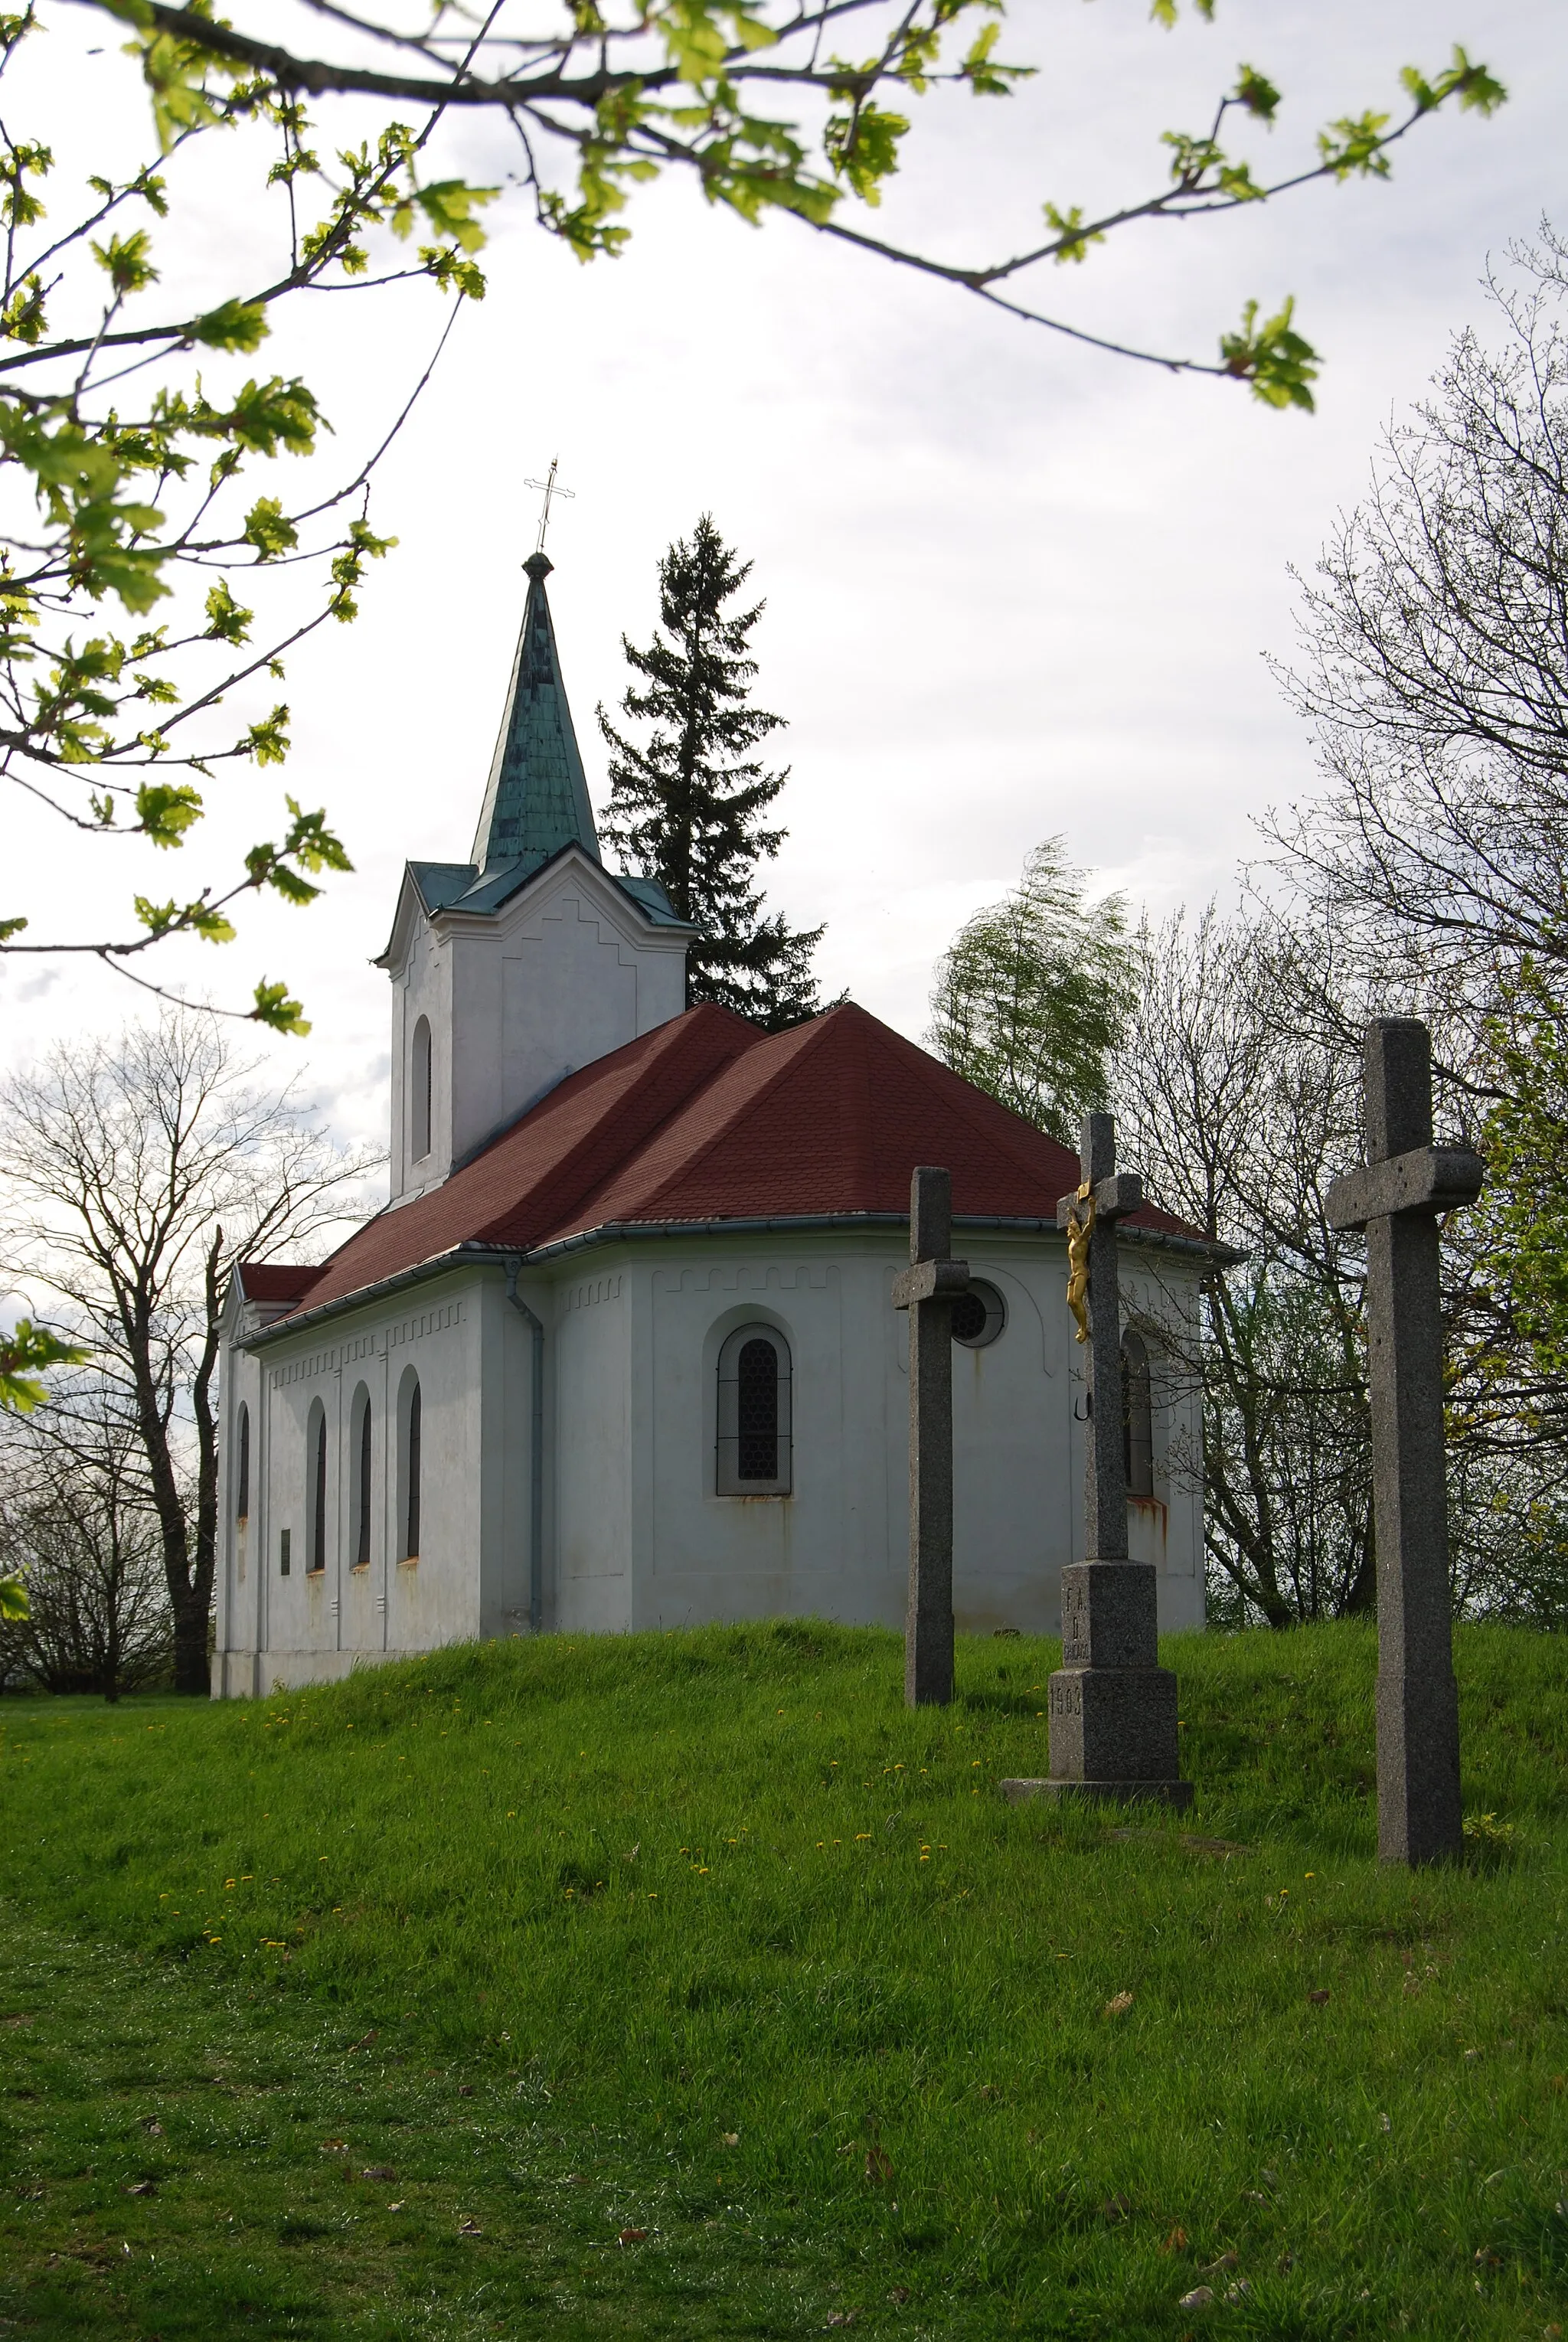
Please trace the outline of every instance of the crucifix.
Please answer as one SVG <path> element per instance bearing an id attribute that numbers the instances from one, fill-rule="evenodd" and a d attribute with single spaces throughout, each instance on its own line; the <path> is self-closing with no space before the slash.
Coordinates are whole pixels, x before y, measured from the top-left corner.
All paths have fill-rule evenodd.
<path id="1" fill-rule="evenodd" d="M 546 478 L 543 479 L 529 477 L 524 482 L 526 486 L 543 491 L 544 496 L 535 554 L 543 554 L 553 499 L 559 497 L 572 500 L 576 493 L 557 483 L 558 457 L 553 457 Z"/>
<path id="2" fill-rule="evenodd" d="M 1331 1226 L 1365 1231 L 1368 1258 L 1366 1292 L 1379 1651 L 1376 1706 L 1379 1856 L 1383 1861 L 1418 1864 L 1454 1857 L 1462 1847 L 1458 1703 L 1453 1667 L 1446 1508 L 1438 1216 L 1477 1200 L 1485 1166 L 1469 1150 L 1433 1146 L 1430 1031 L 1415 1018 L 1388 1017 L 1369 1025 L 1363 1056 L 1365 1164 L 1333 1182 L 1326 1203 Z"/>
<path id="3" fill-rule="evenodd" d="M 950 1703 L 954 1688 L 952 1303 L 969 1289 L 968 1263 L 951 1258 L 951 1176 L 946 1168 L 916 1167 L 911 1176 L 910 1267 L 894 1279 L 894 1307 L 908 1312 L 910 1422 L 909 1465 L 910 1560 L 905 1645 L 905 1699 L 909 1706 Z"/>
<path id="4" fill-rule="evenodd" d="M 1063 1667 L 1051 1676 L 1048 1697 L 1050 1777 L 1003 1781 L 1003 1793 L 1014 1802 L 1026 1797 L 1154 1798 L 1175 1806 L 1190 1803 L 1193 1787 L 1179 1777 L 1175 1676 L 1158 1666 L 1155 1566 L 1128 1559 L 1124 1400 L 1116 1226 L 1144 1202 L 1139 1175 L 1116 1169 L 1114 1120 L 1097 1112 L 1083 1118 L 1079 1189 L 1058 1201 L 1057 1222 L 1068 1235 L 1068 1300 L 1086 1356 L 1085 1481 L 1085 1560 L 1062 1570 Z"/>
<path id="5" fill-rule="evenodd" d="M 1086 1346 L 1087 1386 L 1085 1523 L 1085 1554 L 1100 1560 L 1125 1560 L 1127 1556 L 1126 1491 L 1123 1433 L 1121 1330 L 1115 1222 L 1141 1208 L 1143 1195 L 1140 1175 L 1114 1169 L 1114 1123 L 1108 1114 L 1091 1114 L 1083 1120 L 1079 1190 L 1057 1203 L 1057 1223 L 1068 1232 L 1069 1305 L 1076 1322 L 1075 1342 Z"/>

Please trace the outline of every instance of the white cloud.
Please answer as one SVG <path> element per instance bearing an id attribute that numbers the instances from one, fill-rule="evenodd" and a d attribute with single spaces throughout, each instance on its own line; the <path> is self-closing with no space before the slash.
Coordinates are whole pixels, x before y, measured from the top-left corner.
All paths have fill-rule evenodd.
<path id="1" fill-rule="evenodd" d="M 1332 115 L 1391 96 L 1400 64 L 1442 64 L 1454 37 L 1494 65 L 1515 95 L 1496 122 L 1443 117 L 1407 142 L 1391 184 L 1319 190 L 1212 225 L 1137 232 L 1044 287 L 1087 324 L 1203 353 L 1249 297 L 1297 294 L 1303 327 L 1329 356 L 1317 418 L 1273 415 L 1232 390 L 1094 355 L 776 221 L 759 235 L 673 187 L 638 204 L 630 256 L 584 270 L 508 206 L 491 253 L 491 297 L 463 319 L 437 382 L 386 466 L 375 510 L 401 547 L 368 584 L 360 625 L 315 638 L 291 666 L 295 795 L 332 808 L 359 867 L 309 915 L 262 908 L 226 953 L 190 946 L 160 965 L 236 997 L 262 973 L 289 976 L 316 1019 L 312 1041 L 273 1050 L 327 1097 L 346 1134 L 378 1134 L 385 1103 L 385 981 L 375 970 L 404 856 L 466 854 L 499 716 L 537 501 L 522 484 L 557 454 L 576 496 L 552 526 L 553 606 L 590 779 L 604 770 L 592 709 L 622 687 L 619 635 L 647 636 L 659 552 L 704 508 L 756 565 L 764 700 L 789 717 L 788 840 L 771 883 L 796 923 L 829 922 L 823 975 L 911 1034 L 923 1031 L 931 964 L 963 916 L 1000 891 L 1044 834 L 1157 913 L 1227 886 L 1262 807 L 1312 786 L 1310 752 L 1260 656 L 1290 646 L 1293 562 L 1309 567 L 1338 507 L 1359 495 L 1381 422 L 1420 394 L 1453 328 L 1481 315 L 1484 255 L 1530 230 L 1558 190 L 1568 19 L 1522 0 L 1400 0 L 1283 13 L 1265 0 L 1225 0 L 1217 25 L 1164 35 L 1106 0 L 1098 10 L 1020 12 L 1019 32 L 1122 76 L 1114 123 L 1070 70 L 1004 105 L 940 104 L 924 160 L 896 190 L 879 225 L 975 255 L 1027 237 L 1043 197 L 1087 203 L 1154 182 L 1161 128 L 1198 124 L 1213 91 L 1248 56 L 1286 87 L 1278 146 Z M 439 320 L 426 299 L 317 305 L 268 355 L 316 380 L 345 445 L 375 432 Z M 25 812 L 13 817 L 11 870 L 35 916 L 91 931 L 134 884 L 113 846 L 84 849 Z M 135 1005 L 95 964 L 35 990 L 10 976 L 5 1050 L 20 1060 L 58 1033 L 115 1021 Z M 265 774 L 216 786 L 211 844 L 265 835 L 282 788 Z M 219 212 L 185 261 L 194 281 L 221 283 L 245 216 Z M 493 129 L 464 127 L 482 165 L 500 154 Z"/>

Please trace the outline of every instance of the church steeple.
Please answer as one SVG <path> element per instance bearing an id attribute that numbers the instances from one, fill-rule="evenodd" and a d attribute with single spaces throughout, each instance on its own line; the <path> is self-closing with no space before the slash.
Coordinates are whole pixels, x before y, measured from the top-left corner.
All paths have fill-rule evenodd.
<path id="1" fill-rule="evenodd" d="M 503 721 L 471 856 L 482 876 L 513 866 L 523 876 L 569 843 L 575 843 L 595 862 L 602 860 L 584 774 L 564 686 L 544 584 L 554 565 L 540 549 L 524 564 L 530 586 Z"/>

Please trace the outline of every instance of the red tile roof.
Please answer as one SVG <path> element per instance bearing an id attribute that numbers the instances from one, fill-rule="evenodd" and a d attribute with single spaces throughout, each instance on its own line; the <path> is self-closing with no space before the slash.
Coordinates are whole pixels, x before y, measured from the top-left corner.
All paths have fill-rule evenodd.
<path id="1" fill-rule="evenodd" d="M 437 1189 L 375 1218 L 312 1276 L 311 1312 L 470 1243 L 523 1253 L 610 1225 L 907 1213 L 911 1170 L 921 1162 L 949 1166 L 956 1217 L 1054 1221 L 1057 1197 L 1078 1184 L 1077 1159 L 1063 1146 L 852 1003 L 782 1034 L 769 1035 L 717 1007 L 698 1006 L 571 1076 Z M 1135 1224 L 1186 1236 L 1192 1229 L 1149 1206 Z"/>
<path id="2" fill-rule="evenodd" d="M 245 1261 L 237 1265 L 242 1292 L 247 1300 L 266 1304 L 300 1300 L 324 1275 L 321 1266 Z"/>

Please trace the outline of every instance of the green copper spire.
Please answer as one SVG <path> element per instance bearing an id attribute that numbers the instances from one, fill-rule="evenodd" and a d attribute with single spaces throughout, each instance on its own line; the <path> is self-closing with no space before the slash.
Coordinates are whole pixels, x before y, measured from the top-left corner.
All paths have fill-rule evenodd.
<path id="1" fill-rule="evenodd" d="M 538 550 L 524 565 L 530 585 L 504 719 L 473 849 L 473 861 L 482 875 L 517 865 L 524 875 L 571 842 L 578 845 L 597 863 L 601 856 L 583 767 L 562 679 L 544 583 L 554 565 Z"/>

